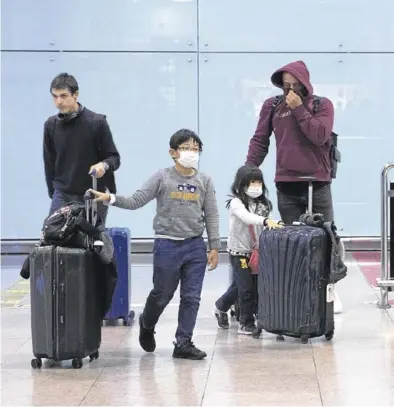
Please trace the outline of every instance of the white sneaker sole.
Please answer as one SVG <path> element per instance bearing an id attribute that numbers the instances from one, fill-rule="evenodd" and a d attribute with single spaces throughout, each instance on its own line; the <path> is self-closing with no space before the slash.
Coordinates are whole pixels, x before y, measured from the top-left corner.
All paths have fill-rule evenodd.
<path id="1" fill-rule="evenodd" d="M 248 335 L 252 335 L 252 332 L 248 332 L 243 330 L 240 328 L 238 330 L 238 334 Z"/>

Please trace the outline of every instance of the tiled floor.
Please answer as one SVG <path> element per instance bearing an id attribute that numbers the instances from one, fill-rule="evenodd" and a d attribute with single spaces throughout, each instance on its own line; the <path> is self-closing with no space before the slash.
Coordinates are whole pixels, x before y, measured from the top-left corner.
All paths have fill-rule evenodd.
<path id="1" fill-rule="evenodd" d="M 377 309 L 372 303 L 378 297 L 350 255 L 348 262 L 348 277 L 339 283 L 337 288 L 344 304 L 344 313 L 337 316 L 335 337 L 331 343 L 323 339 L 313 339 L 309 345 L 302 345 L 298 340 L 286 338 L 285 342 L 277 342 L 273 335 L 266 334 L 259 340 L 237 335 L 234 322 L 229 331 L 218 331 L 211 313 L 214 300 L 226 287 L 228 280 L 228 266 L 224 264 L 206 277 L 201 307 L 194 340 L 196 345 L 207 351 L 208 357 L 203 361 L 173 360 L 171 356 L 173 337 L 176 325 L 178 297 L 166 309 L 157 327 L 157 351 L 153 354 L 145 354 L 138 345 L 138 330 L 136 324 L 130 328 L 121 326 L 104 328 L 100 358 L 89 364 L 86 360 L 82 369 L 73 371 L 69 362 L 51 365 L 46 362 L 40 371 L 31 369 L 30 312 L 26 298 L 21 298 L 24 293 L 8 293 L 17 295 L 20 308 L 11 308 L 11 303 L 2 305 L 1 313 L 1 405 L 50 405 L 199 406 L 267 406 L 394 406 L 394 311 Z M 138 315 L 151 284 L 151 266 L 134 266 L 133 302 Z M 16 261 L 16 267 L 4 265 L 1 274 L 3 291 L 19 282 Z"/>

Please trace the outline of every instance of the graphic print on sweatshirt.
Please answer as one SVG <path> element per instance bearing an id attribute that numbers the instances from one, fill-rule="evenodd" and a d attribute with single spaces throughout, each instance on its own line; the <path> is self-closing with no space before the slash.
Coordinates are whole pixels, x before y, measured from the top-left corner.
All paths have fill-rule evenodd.
<path id="1" fill-rule="evenodd" d="M 195 185 L 191 184 L 184 182 L 186 183 L 180 183 L 176 185 L 176 191 L 171 191 L 169 195 L 171 199 L 175 200 L 181 203 L 198 203 L 200 198 L 200 193 L 196 192 L 197 190 L 198 192 L 198 187 Z"/>

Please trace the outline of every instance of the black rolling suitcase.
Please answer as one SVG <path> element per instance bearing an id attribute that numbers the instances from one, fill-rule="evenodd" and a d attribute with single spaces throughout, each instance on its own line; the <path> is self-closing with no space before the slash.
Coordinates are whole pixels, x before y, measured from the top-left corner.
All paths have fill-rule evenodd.
<path id="1" fill-rule="evenodd" d="M 60 361 L 72 359 L 72 368 L 81 368 L 83 363 L 82 359 L 90 355 L 90 360 L 98 359 L 101 340 L 101 326 L 102 318 L 98 292 L 96 257 L 91 243 L 88 249 L 48 246 L 37 247 L 30 256 L 31 321 L 33 351 L 35 358 L 31 362 L 32 368 L 39 368 L 43 365 L 41 359 L 45 358 Z M 91 202 L 86 199 L 86 214 L 92 213 L 92 222 L 94 225 L 97 214 L 96 203 L 90 208 Z"/>
<path id="2" fill-rule="evenodd" d="M 327 340 L 331 340 L 334 334 L 333 286 L 330 282 L 330 242 L 324 228 L 301 225 L 291 225 L 282 229 L 266 230 L 261 234 L 259 244 L 259 256 L 260 266 L 258 280 L 258 324 L 253 336 L 258 338 L 263 328 L 267 332 L 278 334 L 278 340 L 284 340 L 283 335 L 301 338 L 302 343 L 307 343 L 309 338 L 325 335 Z M 309 193 L 308 212 L 312 211 L 312 183 L 309 181 Z"/>

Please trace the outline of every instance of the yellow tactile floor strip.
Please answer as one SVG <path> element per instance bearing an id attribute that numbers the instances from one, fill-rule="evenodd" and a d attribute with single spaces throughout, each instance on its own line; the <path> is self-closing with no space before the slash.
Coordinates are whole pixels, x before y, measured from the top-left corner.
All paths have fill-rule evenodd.
<path id="1" fill-rule="evenodd" d="M 21 303 L 24 299 L 30 292 L 30 280 L 21 279 L 13 285 L 7 289 L 2 291 L 1 296 L 1 308 L 30 308 L 30 301 L 27 303 Z"/>

